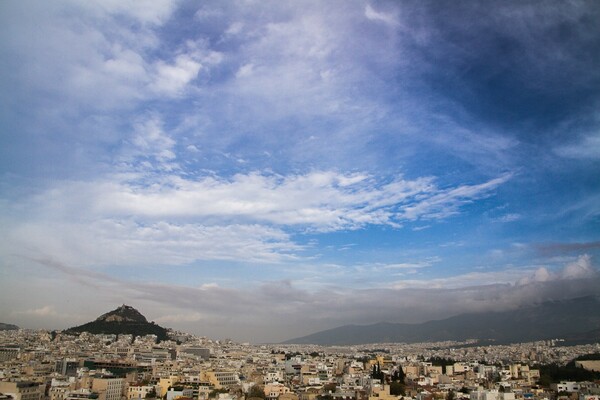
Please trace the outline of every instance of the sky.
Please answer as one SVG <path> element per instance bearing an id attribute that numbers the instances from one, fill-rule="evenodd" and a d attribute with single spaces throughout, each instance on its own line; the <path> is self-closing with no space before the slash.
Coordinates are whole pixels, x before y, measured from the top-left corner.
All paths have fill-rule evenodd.
<path id="1" fill-rule="evenodd" d="M 393 322 L 417 323 L 464 313 L 513 309 L 546 301 L 600 294 L 600 3 L 593 1 L 263 1 L 67 0 L 55 1 L 0 1 L 0 321 L 26 328 L 63 329 L 87 322 L 123 304 L 132 306 L 160 325 L 204 336 L 257 343 L 282 341 L 342 325 Z"/>

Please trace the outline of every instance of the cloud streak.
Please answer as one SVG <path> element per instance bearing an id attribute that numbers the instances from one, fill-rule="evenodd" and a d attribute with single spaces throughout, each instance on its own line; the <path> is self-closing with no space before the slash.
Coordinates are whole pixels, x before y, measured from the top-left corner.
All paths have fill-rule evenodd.
<path id="1" fill-rule="evenodd" d="M 557 254 L 577 252 L 588 251 L 600 248 L 600 241 L 592 241 L 593 242 L 557 243 L 545 243 L 536 245 L 535 247 L 538 252 L 543 255 L 553 255 Z"/>
<path id="2" fill-rule="evenodd" d="M 405 221 L 426 220 L 441 220 L 458 214 L 463 205 L 491 195 L 495 189 L 509 179 L 509 174 L 478 185 L 463 185 L 453 188 L 438 188 L 432 178 L 422 178 L 412 181 L 398 178 L 386 183 L 364 173 L 345 174 L 329 171 L 316 171 L 304 175 L 238 174 L 228 179 L 210 176 L 191 179 L 175 175 L 164 175 L 147 184 L 144 176 L 136 173 L 97 182 L 65 182 L 33 197 L 19 207 L 22 221 L 12 221 L 4 251 L 24 254 L 36 248 L 41 257 L 50 257 L 74 264 L 89 265 L 183 265 L 199 260 L 232 260 L 250 262 L 279 262 L 300 258 L 305 247 L 296 243 L 291 236 L 292 232 L 326 232 L 360 229 L 370 225 L 381 225 L 399 228 Z M 158 142 L 168 149 L 173 145 L 152 124 L 138 144 L 161 157 L 165 152 L 149 149 Z"/>
<path id="3" fill-rule="evenodd" d="M 600 274 L 587 255 L 582 255 L 575 261 L 550 274 L 552 279 L 540 279 L 539 269 L 505 271 L 500 280 L 506 283 L 486 284 L 491 281 L 497 281 L 503 271 L 466 275 L 420 283 L 407 281 L 402 288 L 384 287 L 349 290 L 335 285 L 309 290 L 300 288 L 291 281 L 272 281 L 236 288 L 227 288 L 212 284 L 197 287 L 160 283 L 119 280 L 99 274 L 90 274 L 85 270 L 55 263 L 41 262 L 45 266 L 65 274 L 68 279 L 76 283 L 83 281 L 94 282 L 94 290 L 110 293 L 116 303 L 125 292 L 128 298 L 134 299 L 139 308 L 153 310 L 148 318 L 175 328 L 193 330 L 205 335 L 218 335 L 222 329 L 240 333 L 235 339 L 244 340 L 279 341 L 325 329 L 348 324 L 368 324 L 382 321 L 416 323 L 432 319 L 440 319 L 466 312 L 482 312 L 511 310 L 523 305 L 590 295 L 600 295 Z M 53 309 L 47 307 L 39 310 L 25 310 L 23 315 L 44 313 Z M 259 333 L 264 323 L 269 325 L 271 334 Z M 291 313 L 295 316 L 292 322 L 287 316 Z"/>

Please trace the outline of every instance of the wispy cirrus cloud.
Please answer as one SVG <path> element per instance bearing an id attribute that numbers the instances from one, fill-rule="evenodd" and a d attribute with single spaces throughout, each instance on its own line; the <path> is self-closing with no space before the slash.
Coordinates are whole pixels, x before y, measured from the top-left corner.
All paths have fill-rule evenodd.
<path id="1" fill-rule="evenodd" d="M 429 257 L 424 260 L 412 262 L 392 263 L 385 264 L 383 263 L 369 264 L 361 267 L 371 270 L 413 270 L 430 267 L 437 263 L 439 263 L 442 261 L 440 257 L 434 256 L 436 257 Z"/>
<path id="2" fill-rule="evenodd" d="M 177 97 L 183 95 L 200 72 L 220 62 L 216 52 L 207 49 L 193 40 L 183 43 L 158 57 L 156 51 L 161 44 L 156 32 L 171 16 L 176 7 L 176 3 L 159 1 L 152 4 L 135 3 L 121 4 L 117 2 L 65 2 L 60 5 L 50 4 L 27 7 L 16 4 L 6 6 L 12 13 L 25 14 L 29 17 L 16 24 L 7 20 L 5 28 L 7 35 L 2 44 L 14 61 L 27 66 L 11 73 L 14 79 L 6 84 L 20 84 L 20 95 L 45 102 L 46 118 L 73 118 L 79 111 L 103 113 L 116 110 L 132 110 L 143 101 Z M 23 34 L 31 30 L 35 26 L 36 35 Z M 52 57 L 52 53 L 62 54 L 60 58 Z M 45 68 L 34 67 L 41 63 Z"/>
<path id="3" fill-rule="evenodd" d="M 564 144 L 555 148 L 554 151 L 559 155 L 563 157 L 582 160 L 596 160 L 600 159 L 600 135 L 597 131 L 584 136 L 577 142 L 568 144 Z"/>
<path id="4" fill-rule="evenodd" d="M 457 213 L 461 205 L 467 204 L 479 198 L 484 197 L 493 189 L 506 182 L 511 178 L 512 174 L 505 174 L 484 183 L 475 185 L 463 185 L 436 193 L 431 196 L 413 204 L 407 206 L 402 212 L 402 216 L 410 220 L 423 219 L 439 219 L 448 217 Z"/>
<path id="5" fill-rule="evenodd" d="M 523 217 L 519 214 L 515 213 L 510 213 L 498 217 L 493 220 L 499 222 L 503 223 L 512 222 L 520 220 Z"/>
<path id="6" fill-rule="evenodd" d="M 291 232 L 325 232 L 360 229 L 372 224 L 399 228 L 403 222 L 422 219 L 440 220 L 459 213 L 462 206 L 493 193 L 494 189 L 508 180 L 510 176 L 503 176 L 478 185 L 463 185 L 452 188 L 438 188 L 432 178 L 407 180 L 400 177 L 388 182 L 360 173 L 345 174 L 332 171 L 317 171 L 306 174 L 286 176 L 260 173 L 238 174 L 226 179 L 215 176 L 204 176 L 194 179 L 176 175 L 153 176 L 150 184 L 142 173 L 130 173 L 95 182 L 64 182 L 34 196 L 18 207 L 21 221 L 12 220 L 5 251 L 27 253 L 26 249 L 38 249 L 42 255 L 85 265 L 187 264 L 197 260 L 234 260 L 256 262 L 279 262 L 299 256 L 304 249 L 291 238 Z M 142 144 L 149 146 L 156 141 L 164 142 L 159 133 L 149 130 Z"/>
<path id="7" fill-rule="evenodd" d="M 368 20 L 378 21 L 394 26 L 398 25 L 398 21 L 394 15 L 383 12 L 377 11 L 368 3 L 365 8 L 365 15 Z"/>
<path id="8" fill-rule="evenodd" d="M 186 265 L 196 261 L 211 260 L 270 263 L 294 260 L 297 254 L 302 252 L 303 248 L 290 239 L 290 235 L 279 229 L 256 225 L 233 224 L 225 226 L 211 226 L 196 224 L 157 222 L 153 223 L 137 222 L 130 219 L 102 219 L 90 222 L 82 221 L 70 222 L 51 220 L 40 220 L 13 227 L 10 237 L 2 252 L 7 255 L 21 256 L 30 252 L 39 257 L 47 256 L 73 264 L 90 267 L 112 265 L 134 266 L 171 265 Z"/>
<path id="9" fill-rule="evenodd" d="M 228 179 L 211 176 L 188 179 L 177 176 L 164 176 L 150 186 L 131 180 L 107 182 L 98 191 L 83 184 L 76 184 L 77 190 L 90 193 L 90 206 L 99 213 L 113 215 L 135 215 L 153 218 L 184 216 L 202 218 L 238 218 L 284 226 L 305 226 L 310 229 L 321 230 L 355 229 L 370 224 L 398 226 L 403 220 L 432 219 L 442 219 L 458 213 L 462 205 L 490 195 L 493 190 L 511 178 L 508 174 L 478 185 L 462 185 L 452 188 L 438 188 L 431 177 L 412 180 L 397 178 L 388 183 L 366 174 L 346 174 L 330 171 L 317 171 L 301 175 L 280 175 L 259 173 L 237 174 Z M 71 191 L 68 184 L 63 190 Z"/>

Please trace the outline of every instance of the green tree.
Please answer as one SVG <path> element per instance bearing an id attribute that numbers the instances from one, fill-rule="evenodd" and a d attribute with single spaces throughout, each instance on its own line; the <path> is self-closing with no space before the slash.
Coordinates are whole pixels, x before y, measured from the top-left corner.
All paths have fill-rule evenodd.
<path id="1" fill-rule="evenodd" d="M 546 374 L 542 374 L 537 382 L 538 385 L 544 387 L 548 388 L 552 382 L 552 378 L 548 375 Z"/>
<path id="2" fill-rule="evenodd" d="M 596 352 L 598 353 L 592 353 L 580 356 L 575 359 L 576 360 L 582 361 L 585 360 L 600 360 L 600 353 Z"/>
<path id="3" fill-rule="evenodd" d="M 328 383 L 323 386 L 322 391 L 325 395 L 326 394 L 330 392 L 335 392 L 336 390 L 337 384 L 335 383 Z"/>
<path id="4" fill-rule="evenodd" d="M 600 372 L 586 370 L 576 366 L 574 361 L 572 361 L 563 366 L 555 363 L 547 365 L 542 365 L 538 366 L 541 377 L 545 376 L 551 379 L 551 382 L 570 381 L 594 381 L 600 379 Z M 541 378 L 540 377 L 540 381 L 546 380 Z M 543 386 L 547 386 L 542 383 L 539 383 Z"/>
<path id="5" fill-rule="evenodd" d="M 379 379 L 383 384 L 384 380 L 384 374 L 381 370 L 381 368 L 379 362 L 375 365 L 373 365 L 371 376 L 371 378 L 375 379 Z"/>
<path id="6" fill-rule="evenodd" d="M 249 388 L 246 399 L 252 398 L 256 398 L 265 399 L 266 397 L 264 390 L 264 386 L 256 384 Z"/>
<path id="7" fill-rule="evenodd" d="M 400 396 L 400 395 L 404 396 L 405 394 L 405 387 L 404 383 L 398 381 L 394 381 L 390 383 L 390 394 L 394 396 Z"/>
<path id="8" fill-rule="evenodd" d="M 401 366 L 399 366 L 393 373 L 391 377 L 392 382 L 404 382 L 405 380 L 405 374 Z"/>

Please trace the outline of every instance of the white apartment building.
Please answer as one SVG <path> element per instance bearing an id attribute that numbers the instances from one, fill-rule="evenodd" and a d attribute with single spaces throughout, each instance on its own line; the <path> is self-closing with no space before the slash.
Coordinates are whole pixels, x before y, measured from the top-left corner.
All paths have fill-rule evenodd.
<path id="1" fill-rule="evenodd" d="M 576 392 L 580 391 L 581 388 L 579 382 L 564 381 L 556 384 L 551 384 L 551 388 L 557 392 Z"/>
<path id="2" fill-rule="evenodd" d="M 470 400 L 515 400 L 515 393 L 511 392 L 500 392 L 497 390 L 483 390 L 479 389 L 481 390 L 474 391 L 470 393 Z"/>
<path id="3" fill-rule="evenodd" d="M 183 397 L 188 398 L 192 398 L 194 390 L 191 388 L 183 388 L 180 390 L 175 390 L 174 388 L 172 388 L 167 391 L 167 400 L 174 400 Z"/>
<path id="4" fill-rule="evenodd" d="M 265 373 L 263 379 L 265 383 L 278 382 L 283 382 L 284 378 L 284 376 L 283 371 L 279 370 L 270 370 Z"/>
<path id="5" fill-rule="evenodd" d="M 130 385 L 127 390 L 127 399 L 132 400 L 145 399 L 146 395 L 154 391 L 156 392 L 155 386 L 149 385 Z"/>

